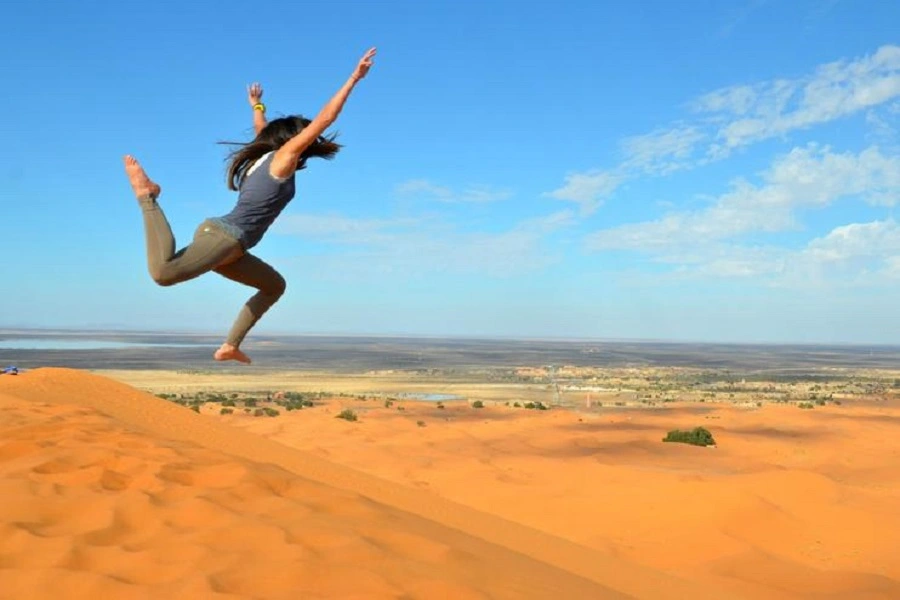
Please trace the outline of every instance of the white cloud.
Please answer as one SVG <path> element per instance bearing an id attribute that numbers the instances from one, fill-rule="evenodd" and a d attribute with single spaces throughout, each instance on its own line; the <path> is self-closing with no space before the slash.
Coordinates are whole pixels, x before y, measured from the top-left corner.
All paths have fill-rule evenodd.
<path id="1" fill-rule="evenodd" d="M 710 148 L 713 154 L 729 151 L 734 148 L 831 121 L 880 105 L 900 96 L 900 46 L 883 46 L 872 55 L 852 61 L 838 61 L 819 66 L 811 76 L 792 80 L 781 79 L 750 86 L 735 86 L 714 91 L 694 101 L 694 110 L 722 120 L 715 134 L 719 143 Z"/>
<path id="2" fill-rule="evenodd" d="M 436 185 L 424 179 L 413 179 L 398 184 L 395 188 L 395 193 L 406 195 L 418 195 L 431 196 L 440 199 L 449 199 L 453 195 L 450 189 L 446 187 Z"/>
<path id="3" fill-rule="evenodd" d="M 689 122 L 682 121 L 646 134 L 628 137 L 621 142 L 622 160 L 612 168 L 566 174 L 563 186 L 547 195 L 581 204 L 583 214 L 590 214 L 618 187 L 629 179 L 643 175 L 662 175 L 725 158 L 737 148 L 822 124 L 857 113 L 866 112 L 900 99 L 900 45 L 884 45 L 873 54 L 852 60 L 843 60 L 820 65 L 811 74 L 795 79 L 781 78 L 750 85 L 737 85 L 718 89 L 700 96 L 689 103 L 695 118 Z M 890 107 L 887 114 L 897 114 Z"/>
<path id="4" fill-rule="evenodd" d="M 691 156 L 695 147 L 701 142 L 705 140 L 707 136 L 695 126 L 681 126 L 668 130 L 661 130 L 644 135 L 627 138 L 621 143 L 626 157 L 625 165 L 629 168 L 639 168 L 649 173 L 664 174 L 682 167 Z"/>
<path id="5" fill-rule="evenodd" d="M 891 220 L 866 223 L 855 223 L 837 227 L 823 237 L 812 240 L 801 254 L 814 262 L 833 264 L 845 264 L 864 259 L 882 259 L 889 256 L 900 257 L 900 225 Z"/>
<path id="6" fill-rule="evenodd" d="M 421 179 L 413 179 L 398 184 L 395 188 L 395 192 L 400 195 L 424 197 L 431 200 L 449 203 L 486 203 L 504 200 L 512 197 L 512 191 L 505 189 L 497 189 L 486 186 L 473 186 L 460 192 L 455 192 L 448 187 L 437 185 L 427 180 Z"/>
<path id="7" fill-rule="evenodd" d="M 356 219 L 335 215 L 284 215 L 274 231 L 284 235 L 298 235 L 307 240 L 330 243 L 335 248 L 317 257 L 314 264 L 296 261 L 323 277 L 356 280 L 389 275 L 404 275 L 446 273 L 506 276 L 540 270 L 560 258 L 544 246 L 545 237 L 573 223 L 574 215 L 570 210 L 525 220 L 502 232 L 464 232 L 441 218 L 389 219 Z"/>
<path id="8" fill-rule="evenodd" d="M 845 197 L 858 197 L 874 204 L 896 204 L 900 197 L 900 156 L 884 156 L 875 146 L 860 153 L 833 153 L 827 148 L 809 146 L 795 149 L 779 158 L 761 177 L 762 184 L 754 185 L 744 180 L 734 182 L 730 191 L 714 199 L 709 207 L 701 210 L 673 212 L 657 220 L 628 224 L 595 232 L 586 238 L 587 247 L 594 250 L 634 250 L 656 255 L 661 262 L 674 262 L 671 257 L 683 256 L 687 248 L 692 250 L 709 266 L 715 257 L 709 253 L 710 246 L 747 234 L 778 232 L 797 228 L 796 211 L 801 208 L 819 208 Z M 727 263 L 737 270 L 732 256 Z"/>
<path id="9" fill-rule="evenodd" d="M 599 207 L 603 200 L 610 195 L 623 181 L 624 177 L 618 173 L 599 171 L 592 171 L 585 173 L 573 173 L 566 176 L 563 186 L 547 194 L 555 199 L 573 202 L 579 205 L 583 215 L 591 214 Z"/>

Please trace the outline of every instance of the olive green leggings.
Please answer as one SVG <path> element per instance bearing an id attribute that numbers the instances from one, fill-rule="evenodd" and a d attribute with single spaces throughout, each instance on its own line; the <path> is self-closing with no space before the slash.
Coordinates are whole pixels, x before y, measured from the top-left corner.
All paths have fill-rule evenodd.
<path id="1" fill-rule="evenodd" d="M 239 241 L 214 221 L 206 220 L 195 231 L 192 243 L 176 253 L 174 237 L 166 217 L 153 197 L 139 198 L 144 220 L 149 273 L 154 281 L 162 286 L 169 286 L 195 278 L 211 270 L 227 278 L 254 288 L 258 290 L 241 309 L 226 339 L 227 343 L 238 347 L 248 332 L 265 313 L 284 293 L 286 286 L 285 280 L 274 268 L 258 258 L 244 251 Z"/>

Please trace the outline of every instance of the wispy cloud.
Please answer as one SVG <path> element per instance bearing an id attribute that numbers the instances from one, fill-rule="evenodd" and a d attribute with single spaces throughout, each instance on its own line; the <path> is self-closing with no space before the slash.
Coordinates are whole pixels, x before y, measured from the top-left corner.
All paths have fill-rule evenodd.
<path id="1" fill-rule="evenodd" d="M 792 79 L 776 79 L 749 85 L 737 85 L 714 90 L 688 102 L 691 118 L 645 134 L 628 137 L 620 142 L 621 160 L 615 166 L 567 174 L 561 187 L 546 194 L 554 198 L 579 203 L 583 214 L 590 214 L 621 185 L 630 179 L 648 175 L 664 175 L 678 170 L 689 169 L 728 157 L 736 149 L 883 106 L 900 99 L 900 45 L 885 45 L 872 54 L 852 60 L 842 60 L 820 65 L 809 75 Z"/>
<path id="2" fill-rule="evenodd" d="M 332 250 L 317 257 L 313 268 L 321 277 L 358 280 L 384 277 L 388 275 L 405 276 L 442 273 L 483 275 L 504 277 L 540 270 L 562 258 L 545 245 L 546 237 L 571 224 L 575 218 L 571 210 L 554 213 L 525 220 L 503 231 L 495 232 L 476 232 L 463 230 L 440 218 L 390 219 L 356 219 L 335 215 L 284 215 L 274 231 L 283 235 L 298 235 L 307 240 L 331 244 Z"/>
<path id="3" fill-rule="evenodd" d="M 701 142 L 707 139 L 707 134 L 703 132 L 695 125 L 678 125 L 669 129 L 663 129 L 648 134 L 626 138 L 621 144 L 626 158 L 624 166 L 631 170 L 636 170 L 656 174 L 665 174 L 684 167 L 691 156 L 694 148 Z"/>
<path id="4" fill-rule="evenodd" d="M 398 195 L 422 198 L 428 200 L 449 203 L 486 203 L 499 201 L 507 199 L 513 195 L 509 189 L 499 189 L 482 185 L 472 186 L 457 192 L 448 187 L 435 184 L 425 179 L 412 179 L 396 185 L 395 191 Z"/>
<path id="5" fill-rule="evenodd" d="M 579 206 L 582 215 L 588 215 L 594 212 L 602 204 L 602 200 L 607 197 L 625 180 L 625 176 L 614 172 L 596 171 L 582 173 L 572 173 L 566 176 L 563 186 L 545 195 L 560 200 L 574 202 Z"/>
<path id="6" fill-rule="evenodd" d="M 822 65 L 809 77 L 791 80 L 777 80 L 751 86 L 740 86 L 720 89 L 703 96 L 694 103 L 696 111 L 721 121 L 715 135 L 716 142 L 708 149 L 713 156 L 721 156 L 738 147 L 838 119 L 884 103 L 900 96 L 900 46 L 884 46 L 872 55 L 853 61 L 839 61 Z"/>
<path id="7" fill-rule="evenodd" d="M 900 228 L 892 221 L 847 225 L 836 228 L 824 237 L 815 239 L 800 251 L 758 243 L 767 234 L 801 229 L 797 210 L 821 209 L 842 198 L 856 198 L 874 205 L 896 205 L 900 200 L 900 156 L 886 156 L 875 146 L 858 153 L 834 153 L 829 148 L 811 145 L 795 149 L 777 159 L 760 177 L 761 183 L 753 184 L 743 179 L 733 182 L 729 191 L 713 199 L 705 209 L 691 211 L 673 211 L 659 219 L 623 225 L 594 232 L 585 238 L 586 248 L 595 251 L 622 250 L 641 253 L 657 263 L 668 266 L 670 276 L 682 278 L 745 278 L 758 277 L 781 284 L 809 280 L 826 281 L 829 276 L 857 276 L 864 265 L 871 271 L 871 263 L 883 263 L 879 268 L 885 268 L 885 257 L 900 253 Z"/>

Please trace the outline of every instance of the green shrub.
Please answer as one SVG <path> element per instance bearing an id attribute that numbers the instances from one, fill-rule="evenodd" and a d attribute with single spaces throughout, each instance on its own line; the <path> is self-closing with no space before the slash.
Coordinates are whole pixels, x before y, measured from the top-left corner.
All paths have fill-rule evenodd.
<path id="1" fill-rule="evenodd" d="M 234 400 L 230 399 L 225 399 L 227 400 L 222 401 L 222 406 L 231 407 L 237 406 Z"/>
<path id="2" fill-rule="evenodd" d="M 802 409 L 812 409 L 814 408 L 814 404 L 810 402 L 802 402 L 798 404 L 798 407 Z"/>
<path id="3" fill-rule="evenodd" d="M 384 406 L 386 407 L 384 408 L 389 408 L 393 405 L 393 401 L 391 400 L 385 400 Z"/>
<path id="4" fill-rule="evenodd" d="M 220 414 L 223 415 L 231 414 L 233 413 L 233 409 L 231 408 L 221 408 L 220 410 Z"/>
<path id="5" fill-rule="evenodd" d="M 335 417 L 340 418 L 349 421 L 357 421 L 358 418 L 355 412 L 349 409 L 345 409 Z"/>
<path id="6" fill-rule="evenodd" d="M 445 407 L 443 403 L 441 402 L 437 402 L 436 407 L 439 409 L 445 409 Z"/>
<path id="7" fill-rule="evenodd" d="M 675 430 L 669 431 L 666 437 L 661 441 L 669 442 L 683 443 L 700 446 L 716 445 L 714 439 L 711 433 L 703 427 L 697 427 L 692 430 Z"/>
<path id="8" fill-rule="evenodd" d="M 524 408 L 529 409 L 533 409 L 535 408 L 535 404 L 532 402 L 528 402 L 524 404 Z"/>
<path id="9" fill-rule="evenodd" d="M 258 408 L 253 411 L 254 416 L 257 417 L 263 416 L 265 414 L 265 410 L 261 408 Z"/>
<path id="10" fill-rule="evenodd" d="M 278 410 L 267 407 L 263 409 L 263 410 L 266 416 L 272 417 L 276 417 L 280 414 Z"/>
<path id="11" fill-rule="evenodd" d="M 484 408 L 484 404 L 483 403 L 481 400 L 477 400 L 472 403 L 472 407 L 475 408 Z"/>
<path id="12" fill-rule="evenodd" d="M 247 407 L 256 407 L 257 405 L 257 400 L 253 398 L 249 398 L 244 400 L 244 405 Z"/>
<path id="13" fill-rule="evenodd" d="M 521 408 L 522 405 L 518 402 L 515 402 L 512 407 Z"/>
<path id="14" fill-rule="evenodd" d="M 424 421 L 420 420 L 418 421 L 417 422 L 417 426 L 421 427 L 425 427 L 426 425 L 426 423 Z"/>
<path id="15" fill-rule="evenodd" d="M 200 408 L 198 404 L 197 406 L 196 404 L 192 406 L 191 405 L 191 410 L 198 413 L 200 412 Z"/>

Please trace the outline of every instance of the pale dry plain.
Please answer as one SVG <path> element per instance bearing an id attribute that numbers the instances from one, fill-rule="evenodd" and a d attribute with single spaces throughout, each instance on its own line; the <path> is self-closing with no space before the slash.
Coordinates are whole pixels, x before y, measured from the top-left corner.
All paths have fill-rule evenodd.
<path id="1" fill-rule="evenodd" d="M 670 403 L 656 409 L 528 410 L 504 406 L 505 399 L 530 400 L 545 393 L 530 386 L 453 384 L 440 390 L 485 400 L 486 408 L 476 409 L 467 402 L 398 402 L 386 408 L 382 399 L 326 398 L 315 406 L 270 417 L 220 413 L 219 404 L 204 405 L 198 413 L 134 389 L 173 392 L 264 390 L 331 391 L 365 394 L 381 389 L 436 391 L 396 375 L 210 375 L 144 371 L 90 373 L 64 369 L 41 369 L 0 381 L 0 598 L 621 598 L 900 598 L 900 411 L 893 402 L 849 401 L 800 411 L 797 406 Z M 703 448 L 660 442 L 667 430 L 699 425 L 713 432 L 719 447 Z M 357 423 L 334 418 L 343 408 L 356 411 Z"/>

